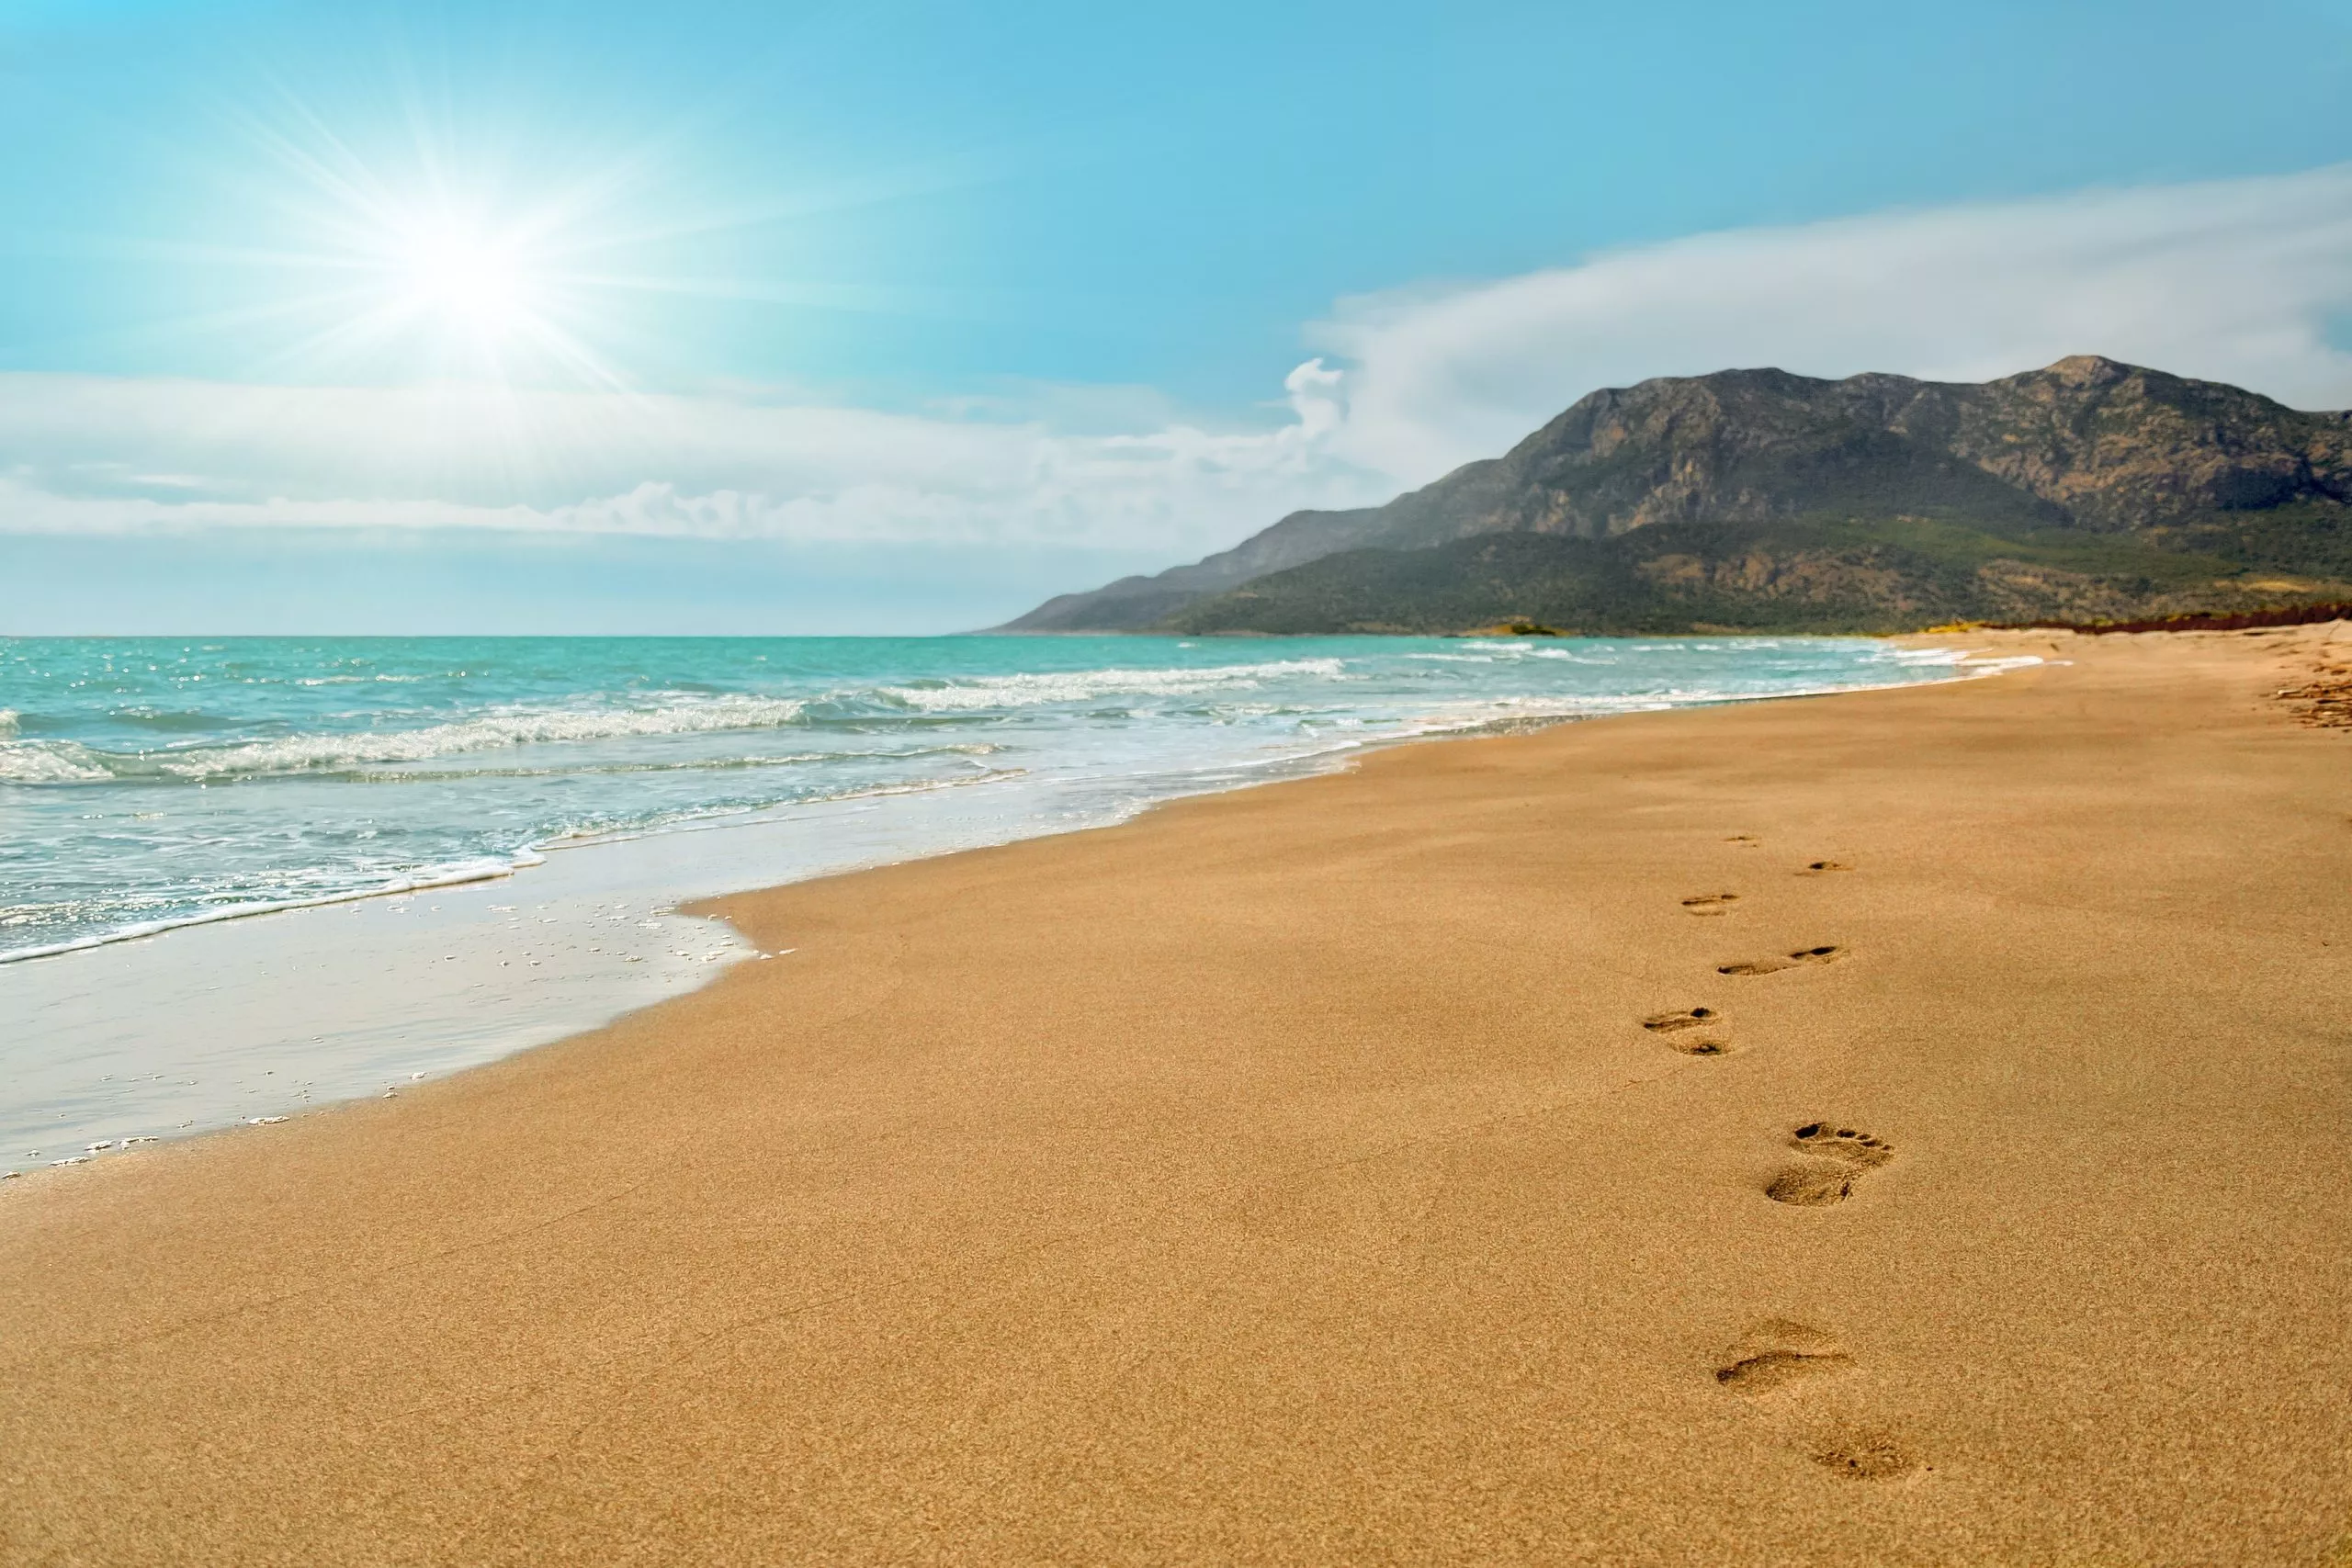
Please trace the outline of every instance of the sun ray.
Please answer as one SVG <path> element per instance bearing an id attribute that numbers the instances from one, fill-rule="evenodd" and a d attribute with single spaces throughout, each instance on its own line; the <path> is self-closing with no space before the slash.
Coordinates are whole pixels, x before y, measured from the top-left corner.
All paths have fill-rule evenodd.
<path id="1" fill-rule="evenodd" d="M 519 107 L 528 96 L 453 90 L 396 42 L 334 96 L 258 66 L 259 86 L 214 105 L 243 155 L 192 164 L 188 172 L 246 218 L 238 240 L 79 244 L 79 250 L 138 255 L 185 268 L 183 308 L 118 333 L 233 342 L 249 372 L 300 382 L 492 381 L 611 390 L 631 379 L 622 361 L 648 371 L 676 356 L 678 309 L 692 301 L 948 320 L 989 318 L 989 301 L 963 290 L 730 269 L 747 253 L 725 237 L 990 182 L 1010 173 L 1011 160 L 981 148 L 847 175 L 808 168 L 754 193 L 709 186 L 690 154 L 727 114 L 720 92 L 662 126 L 622 137 L 600 130 L 563 138 Z"/>

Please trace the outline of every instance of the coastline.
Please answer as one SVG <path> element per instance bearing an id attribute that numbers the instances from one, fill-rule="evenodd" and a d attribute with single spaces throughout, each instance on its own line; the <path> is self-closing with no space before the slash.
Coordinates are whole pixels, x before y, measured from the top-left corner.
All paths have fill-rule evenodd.
<path id="1" fill-rule="evenodd" d="M 923 784 L 886 784 L 645 829 L 537 841 L 497 861 L 502 874 L 406 873 L 392 886 L 216 909 L 29 950 L 0 953 L 0 1015 L 24 1020 L 0 1073 L 0 1180 L 114 1156 L 127 1148 L 383 1094 L 585 1031 L 707 981 L 711 964 L 754 955 L 730 931 L 673 912 L 682 903 L 1126 819 L 1159 801 L 1341 768 L 1369 746 L 1519 728 L 1608 711 L 1747 699 L 1754 693 L 1657 687 L 1648 692 L 1557 694 L 1530 701 L 1505 683 L 1469 717 L 1445 700 L 1380 730 L 1311 725 L 1255 754 L 1225 741 L 1133 769 L 1073 756 L 1023 755 L 1024 765 Z M 1872 656 L 1853 678 L 1944 679 L 1967 672 L 1860 638 Z M 1087 669 L 1041 678 L 1115 691 L 1136 685 L 1137 671 Z M 1655 644 L 1576 644 L 1605 663 Z M 1412 656 L 1491 670 L 1495 651 Z M 967 708 L 976 693 L 949 689 L 926 700 Z M 1848 688 L 1781 684 L 1785 695 Z M 1699 645 L 1739 650 L 1738 638 Z"/>
<path id="2" fill-rule="evenodd" d="M 707 907 L 780 958 L 583 1035 L 375 1102 L 0 1189 L 0 1307 L 9 1321 L 0 1541 L 24 1562 L 668 1560 L 1778 1562 L 1838 1551 L 1875 1562 L 2321 1561 L 2346 1522 L 2345 1032 L 2327 1004 L 2346 989 L 2346 735 L 2301 730 L 2269 694 L 2322 628 L 2064 644 L 2058 663 L 1986 680 L 1659 714 L 1365 753 L 1354 771 L 1168 804 L 1129 823 L 731 897 Z M 1796 1129 L 1826 1116 L 1876 1137 L 1843 1202 L 1772 1202 Z M 1641 1024 L 1700 1006 L 1717 1019 L 1683 1031 Z M 1935 640 L 2047 649 L 2046 635 Z"/>
<path id="3" fill-rule="evenodd" d="M 413 865 L 326 891 L 288 897 L 261 896 L 88 931 L 65 939 L 0 949 L 0 967 L 141 941 L 196 927 L 374 899 L 401 897 L 510 878 L 546 863 L 548 854 L 594 845 L 675 833 L 755 827 L 787 818 L 790 812 L 995 782 L 1020 776 L 1020 770 L 989 772 L 953 780 L 874 784 L 757 807 L 733 807 L 651 825 L 567 832 L 535 839 L 499 852 Z M 1434 718 L 1417 722 L 1381 741 L 1438 738 L 1480 732 L 1484 726 Z M 1830 685 L 1752 694 L 1712 695 L 1702 702 L 1741 701 L 1764 696 L 1815 694 L 1861 687 Z M 1344 739 L 1333 744 L 1293 752 L 1283 761 L 1307 763 L 1356 749 L 1362 743 Z M 1651 642 L 1683 640 L 1717 645 L 1792 640 L 1715 636 L 1686 638 L 1612 639 Z M 1620 710 L 1574 705 L 1544 713 L 1544 723 Z M 52 774 L 74 764 L 47 757 L 48 773 L 9 778 L 8 782 L 62 783 Z M 1801 637 L 1808 643 L 1849 642 L 1892 647 L 1899 639 L 1858 636 L 1850 637 Z M 365 746 L 348 735 L 333 738 L 351 757 L 365 751 Z M 294 741 L 297 750 L 313 749 L 330 738 L 314 736 Z M 199 777 L 184 760 L 175 765 L 188 777 Z M 1094 634 L 1038 634 L 1100 640 Z M 1636 695 L 1625 712 L 1649 705 Z M 115 757 L 116 764 L 151 759 Z M 1481 661 L 1484 656 L 1442 656 Z M 1327 645 L 1330 638 L 1295 639 Z M 102 778 L 104 768 L 83 767 Z M 1102 674 L 1134 674 L 1137 671 L 1096 671 Z M 0 719 L 13 719 L 8 710 L 0 710 Z M 403 737 L 393 736 L 395 753 Z M 12 733 L 0 727 L 0 740 Z M 1157 673 L 1191 673 L 1181 670 Z"/>

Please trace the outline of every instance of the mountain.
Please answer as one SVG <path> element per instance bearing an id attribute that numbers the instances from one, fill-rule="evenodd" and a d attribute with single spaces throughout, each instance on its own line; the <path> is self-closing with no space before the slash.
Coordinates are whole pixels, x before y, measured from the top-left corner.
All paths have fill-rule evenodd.
<path id="1" fill-rule="evenodd" d="M 2301 412 L 2243 389 L 2084 355 L 1986 384 L 1940 383 L 1872 373 L 1833 382 L 1764 368 L 1658 380 L 1591 393 L 1499 458 L 1476 462 L 1379 508 L 1294 513 L 1236 547 L 1195 564 L 1049 601 L 1001 631 L 1446 632 L 1522 619 L 1576 631 L 1894 630 L 1953 619 L 2114 618 L 2352 596 L 2352 412 Z"/>

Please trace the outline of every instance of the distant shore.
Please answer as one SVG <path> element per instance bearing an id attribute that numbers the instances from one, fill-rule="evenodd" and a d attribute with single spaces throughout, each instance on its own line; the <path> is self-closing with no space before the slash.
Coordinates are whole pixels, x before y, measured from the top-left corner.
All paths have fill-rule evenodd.
<path id="1" fill-rule="evenodd" d="M 2341 1002 L 2352 984 L 2352 739 L 2324 699 L 2352 661 L 2352 624 L 2124 638 L 1976 632 L 1959 642 L 2054 660 L 2000 679 L 1601 720 L 1371 753 L 1351 772 L 1162 806 L 1132 823 L 734 897 L 711 906 L 775 959 L 571 1040 L 379 1100 L 0 1187 L 0 1560 L 40 1564 L 141 1562 L 2320 1562 L 2352 1526 L 2351 1095 Z"/>

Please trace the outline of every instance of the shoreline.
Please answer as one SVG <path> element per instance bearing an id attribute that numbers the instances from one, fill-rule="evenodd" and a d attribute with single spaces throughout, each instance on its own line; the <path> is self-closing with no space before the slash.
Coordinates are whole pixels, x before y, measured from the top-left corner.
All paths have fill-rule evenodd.
<path id="1" fill-rule="evenodd" d="M 2340 996 L 2352 957 L 2346 734 L 2301 728 L 2277 694 L 2324 628 L 2088 645 L 2008 677 L 1668 713 L 1369 753 L 1351 771 L 1170 803 L 1124 824 L 806 882 L 698 905 L 786 959 L 404 1095 L 230 1138 L 192 1139 L 0 1194 L 0 1311 L 21 1328 L 0 1364 L 0 1539 L 26 1562 L 691 1560 L 1637 1562 L 2322 1561 L 2346 1529 L 2352 1259 Z"/>
<path id="2" fill-rule="evenodd" d="M 532 846 L 528 863 L 497 874 L 402 878 L 404 885 L 222 911 L 40 952 L 0 955 L 0 1009 L 41 1021 L 43 1047 L 0 1105 L 0 1181 L 126 1150 L 391 1092 L 590 1030 L 707 982 L 712 948 L 736 961 L 754 954 L 732 935 L 675 913 L 679 904 L 1125 820 L 1165 801 L 1347 769 L 1358 755 L 1387 747 L 1532 729 L 1609 713 L 1583 705 L 1574 711 L 1459 721 L 1432 715 L 1388 736 L 1329 735 L 1318 748 L 1166 773 L 1156 786 L 1118 803 L 1026 798 L 1035 790 L 973 790 L 1004 778 L 873 788 L 725 818 Z M 1838 684 L 1692 700 L 1671 694 L 1623 698 L 1631 710 L 1710 705 L 1874 688 Z M 1975 668 L 1959 648 L 1923 665 L 1922 681 L 1981 678 L 2008 667 L 2001 660 Z M 616 900 L 663 926 L 653 939 L 622 931 L 633 957 L 610 942 Z M 539 929 L 528 969 L 501 964 L 521 921 Z M 288 974 L 303 976 L 300 997 L 288 992 Z M 312 1005 L 316 993 L 340 998 L 333 1008 Z"/>
<path id="3" fill-rule="evenodd" d="M 1019 776 L 1015 773 L 919 784 L 880 785 L 699 818 L 530 840 L 500 859 L 485 858 L 418 866 L 382 884 L 298 897 L 223 906 L 107 930 L 64 941 L 22 948 L 0 949 L 0 967 L 148 940 L 185 929 L 378 898 L 392 898 L 511 878 L 545 863 L 549 853 L 675 834 L 769 826 L 794 812 L 861 800 L 928 794 Z M 1539 726 L 1613 715 L 1577 710 L 1517 720 L 1507 716 L 1457 726 L 1440 725 L 1367 741 L 1351 740 L 1265 764 L 1272 767 L 1378 746 L 1507 732 L 1521 725 Z M 1833 685 L 1768 693 L 1735 694 L 1660 706 L 1702 706 L 1878 689 L 1874 686 Z M 1808 634 L 1791 634 L 1810 640 L 1845 640 L 1903 645 L 1904 637 L 1859 634 L 1815 638 Z M 1739 634 L 1668 634 L 1654 640 L 1736 641 Z M 1100 637 L 1101 633 L 1002 633 L 1009 637 Z M 1999 672 L 1984 669 L 1971 676 Z"/>

